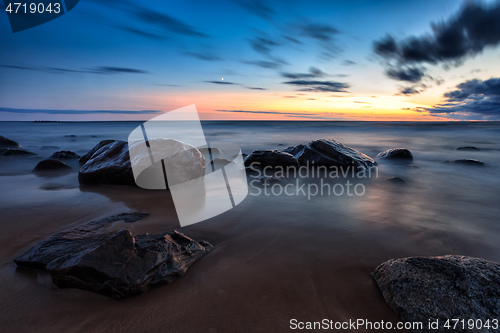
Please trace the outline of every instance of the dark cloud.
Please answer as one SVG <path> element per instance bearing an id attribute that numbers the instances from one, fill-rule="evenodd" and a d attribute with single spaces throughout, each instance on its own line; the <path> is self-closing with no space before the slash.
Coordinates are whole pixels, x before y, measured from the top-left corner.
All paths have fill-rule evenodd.
<path id="1" fill-rule="evenodd" d="M 339 116 L 344 114 L 335 114 L 335 117 L 330 116 L 326 113 L 292 112 L 270 111 L 263 111 L 241 110 L 215 110 L 221 112 L 240 113 L 261 114 L 278 115 L 282 115 L 286 117 L 297 118 L 313 119 L 324 120 L 330 120 L 339 119 L 338 115 Z"/>
<path id="2" fill-rule="evenodd" d="M 425 74 L 425 72 L 422 68 L 410 67 L 405 68 L 401 67 L 399 68 L 390 68 L 386 70 L 386 75 L 394 80 L 403 81 L 414 83 L 421 81 Z"/>
<path id="3" fill-rule="evenodd" d="M 271 53 L 272 49 L 280 45 L 278 42 L 272 39 L 268 36 L 264 34 L 261 36 L 256 36 L 249 40 L 251 47 L 257 52 L 265 55 L 269 55 Z"/>
<path id="4" fill-rule="evenodd" d="M 238 1 L 233 1 L 242 7 L 249 12 L 257 16 L 270 20 L 275 12 L 274 11 L 269 5 L 267 1 L 259 0 L 236 0 Z"/>
<path id="5" fill-rule="evenodd" d="M 399 92 L 399 94 L 404 95 L 410 95 L 419 94 L 420 92 L 414 87 L 400 87 Z"/>
<path id="6" fill-rule="evenodd" d="M 283 96 L 283 98 L 297 98 L 297 96 L 293 96 L 289 95 L 290 96 Z"/>
<path id="7" fill-rule="evenodd" d="M 319 69 L 314 67 L 310 67 L 309 72 L 310 73 L 285 73 L 287 72 L 281 73 L 283 77 L 291 79 L 301 79 L 316 78 L 321 77 L 327 75 Z"/>
<path id="8" fill-rule="evenodd" d="M 137 111 L 115 110 L 57 110 L 35 109 L 24 109 L 4 108 L 0 108 L 0 112 L 18 113 L 25 114 L 41 113 L 46 114 L 79 114 L 77 115 L 84 114 L 157 114 L 162 113 L 162 111 L 156 110 L 143 110 Z"/>
<path id="9" fill-rule="evenodd" d="M 266 88 L 256 87 L 247 87 L 248 89 L 257 90 L 268 90 Z"/>
<path id="10" fill-rule="evenodd" d="M 471 58 L 480 53 L 487 47 L 496 47 L 500 42 L 500 0 L 489 6 L 476 2 L 467 2 L 458 14 L 442 22 L 432 24 L 432 33 L 422 36 L 411 36 L 398 41 L 390 35 L 374 43 L 374 51 L 394 66 L 399 67 L 407 72 L 414 69 L 423 64 L 440 65 L 448 66 L 452 65 L 457 66 L 464 62 L 467 58 Z M 396 72 L 388 71 L 389 77 L 398 80 L 407 80 L 408 76 L 413 80 L 422 79 L 423 75 L 399 76 Z"/>
<path id="11" fill-rule="evenodd" d="M 285 64 L 287 63 L 282 60 L 274 61 L 256 60 L 258 61 L 243 61 L 243 63 L 249 64 L 264 68 L 269 69 L 276 69 L 280 67 Z"/>
<path id="12" fill-rule="evenodd" d="M 214 84 L 231 85 L 237 85 L 239 84 L 231 82 L 225 81 L 203 81 L 205 82 Z"/>
<path id="13" fill-rule="evenodd" d="M 315 39 L 325 42 L 326 41 L 330 41 L 334 38 L 332 37 L 340 32 L 337 29 L 330 25 L 326 24 L 309 22 L 304 22 L 298 25 L 300 33 L 304 36 Z"/>
<path id="14" fill-rule="evenodd" d="M 285 84 L 302 87 L 301 91 L 329 92 L 347 92 L 346 89 L 350 87 L 348 84 L 340 82 L 332 81 L 328 81 L 306 80 L 294 80 L 290 81 L 284 82 Z"/>
<path id="15" fill-rule="evenodd" d="M 209 61 L 219 61 L 223 59 L 211 53 L 206 53 L 190 52 L 186 52 L 184 53 L 190 56 L 191 56 L 200 60 Z"/>
<path id="16" fill-rule="evenodd" d="M 28 70 L 48 72 L 55 73 L 80 73 L 103 74 L 146 74 L 150 72 L 139 69 L 123 67 L 103 66 L 85 69 L 73 69 L 53 67 L 28 67 L 5 65 L 0 65 L 0 67 L 15 69 Z"/>
<path id="17" fill-rule="evenodd" d="M 474 114 L 482 119 L 500 120 L 500 78 L 491 78 L 484 81 L 476 79 L 466 81 L 456 86 L 457 89 L 444 94 L 447 100 L 443 103 L 431 108 L 417 108 L 416 111 L 423 112 L 428 112 L 432 114 Z"/>
<path id="18" fill-rule="evenodd" d="M 349 66 L 357 64 L 356 63 L 356 62 L 349 60 L 345 59 L 347 60 L 344 60 L 342 64 L 345 66 Z"/>

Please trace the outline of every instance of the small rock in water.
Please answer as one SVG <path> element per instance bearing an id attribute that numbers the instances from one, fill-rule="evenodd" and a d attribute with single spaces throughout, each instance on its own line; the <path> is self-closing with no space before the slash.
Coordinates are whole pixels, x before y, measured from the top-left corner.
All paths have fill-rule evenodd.
<path id="1" fill-rule="evenodd" d="M 407 182 L 403 179 L 399 177 L 391 177 L 386 179 L 392 183 L 399 184 L 406 184 Z"/>
<path id="2" fill-rule="evenodd" d="M 24 254 L 14 260 L 18 266 L 30 268 L 47 269 L 55 285 L 61 288 L 77 288 L 110 296 L 117 299 L 122 299 L 147 292 L 151 287 L 170 283 L 184 275 L 189 267 L 198 259 L 214 248 L 210 243 L 203 241 L 198 242 L 177 231 L 172 231 L 155 235 L 144 234 L 133 237 L 130 230 L 124 229 L 114 233 L 106 230 L 114 222 L 136 220 L 146 216 L 133 215 L 138 213 L 116 215 L 105 219 L 84 224 L 76 228 L 58 233 L 41 242 L 33 247 Z"/>
<path id="3" fill-rule="evenodd" d="M 71 172 L 72 168 L 66 164 L 58 160 L 52 159 L 47 159 L 40 161 L 35 167 L 32 172 L 36 174 L 39 174 L 51 172 Z"/>
<path id="4" fill-rule="evenodd" d="M 406 322 L 423 322 L 423 329 L 413 329 L 413 332 L 433 332 L 437 333 L 452 332 L 498 332 L 498 329 L 489 330 L 468 330 L 468 325 L 463 328 L 459 324 L 454 330 L 443 327 L 448 319 L 453 327 L 452 319 L 464 320 L 466 324 L 469 319 L 485 321 L 500 318 L 500 264 L 482 259 L 455 255 L 434 257 L 413 257 L 401 259 L 391 259 L 378 266 L 372 274 L 382 293 L 385 300 L 401 319 Z M 430 329 L 426 324 L 438 320 L 440 324 L 438 329 Z"/>
<path id="5" fill-rule="evenodd" d="M 65 135 L 65 137 L 69 137 L 73 138 L 77 136 L 75 135 Z"/>
<path id="6" fill-rule="evenodd" d="M 289 166 L 298 167 L 299 165 L 297 159 L 293 155 L 289 153 L 276 150 L 258 150 L 253 152 L 245 158 L 244 163 L 247 166 L 254 166 L 259 168 L 270 167 L 285 167 Z"/>
<path id="7" fill-rule="evenodd" d="M 465 165 L 476 166 L 485 166 L 484 162 L 474 159 L 460 159 L 456 160 L 450 160 L 445 162 L 445 163 L 449 163 Z"/>
<path id="8" fill-rule="evenodd" d="M 404 148 L 393 148 L 380 153 L 377 156 L 378 159 L 382 159 L 397 160 L 397 159 L 402 160 L 413 160 L 413 156 L 411 152 L 408 149 Z"/>
<path id="9" fill-rule="evenodd" d="M 0 148 L 21 148 L 21 146 L 16 142 L 12 140 L 0 135 Z"/>
<path id="10" fill-rule="evenodd" d="M 455 149 L 457 150 L 480 150 L 479 148 L 472 146 L 466 146 L 464 147 L 459 147 Z"/>
<path id="11" fill-rule="evenodd" d="M 282 181 L 283 179 L 282 177 L 270 176 L 265 176 L 263 175 L 256 178 L 258 180 L 264 185 L 269 185 L 273 183 L 277 183 Z"/>
<path id="12" fill-rule="evenodd" d="M 19 148 L 0 148 L 0 156 L 20 157 L 23 156 L 35 156 L 38 155 L 34 153 L 25 149 Z"/>
<path id="13" fill-rule="evenodd" d="M 346 167 L 353 166 L 359 168 L 368 170 L 377 166 L 377 163 L 370 157 L 358 151 L 348 147 L 337 141 L 330 139 L 323 139 L 319 140 L 313 141 L 306 145 L 301 144 L 294 147 L 287 147 L 284 151 L 295 156 L 301 166 L 307 166 L 311 167 L 316 166 L 322 166 L 331 167 L 329 166 Z"/>
<path id="14" fill-rule="evenodd" d="M 59 151 L 54 153 L 48 158 L 53 159 L 75 159 L 80 158 L 80 155 L 77 154 L 71 151 Z"/>

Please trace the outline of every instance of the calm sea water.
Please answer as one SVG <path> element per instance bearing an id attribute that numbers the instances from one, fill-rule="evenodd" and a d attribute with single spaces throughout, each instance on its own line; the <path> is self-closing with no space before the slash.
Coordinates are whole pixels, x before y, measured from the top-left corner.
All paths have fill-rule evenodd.
<path id="1" fill-rule="evenodd" d="M 370 272 L 386 259 L 417 255 L 462 254 L 500 261 L 500 123 L 311 122 L 202 122 L 207 141 L 225 141 L 239 144 L 245 154 L 258 149 L 278 149 L 323 138 L 331 138 L 373 157 L 386 149 L 404 147 L 412 151 L 415 160 L 409 166 L 380 160 L 378 177 L 362 181 L 367 190 L 360 196 L 290 196 L 256 195 L 254 191 L 236 208 L 219 216 L 182 229 L 191 237 L 211 241 L 216 249 L 191 268 L 187 275 L 178 282 L 119 305 L 93 293 L 68 291 L 54 291 L 47 277 L 19 272 L 11 260 L 37 242 L 64 228 L 129 209 L 151 212 L 151 218 L 128 226 L 136 233 L 176 228 L 174 211 L 162 193 L 120 186 L 80 188 L 75 173 L 58 178 L 46 179 L 31 174 L 34 164 L 58 150 L 72 150 L 82 155 L 102 139 L 127 139 L 128 135 L 140 122 L 74 122 L 60 123 L 0 122 L 0 134 L 18 142 L 25 148 L 37 153 L 38 157 L 0 160 L 1 222 L 0 279 L 1 293 L 7 308 L 0 317 L 11 331 L 27 330 L 29 322 L 48 331 L 91 331 L 157 329 L 170 325 L 176 331 L 200 331 L 204 326 L 224 331 L 224 321 L 211 319 L 222 316 L 247 328 L 286 331 L 288 319 L 302 316 L 306 320 L 361 318 L 395 320 L 370 277 Z M 486 164 L 485 168 L 448 164 L 443 161 L 464 158 L 478 159 Z M 406 180 L 406 185 L 390 183 L 388 177 L 400 177 Z M 457 151 L 459 146 L 477 146 L 479 151 Z M 71 319 L 60 321 L 61 315 Z M 77 161 L 71 167 L 78 168 Z"/>

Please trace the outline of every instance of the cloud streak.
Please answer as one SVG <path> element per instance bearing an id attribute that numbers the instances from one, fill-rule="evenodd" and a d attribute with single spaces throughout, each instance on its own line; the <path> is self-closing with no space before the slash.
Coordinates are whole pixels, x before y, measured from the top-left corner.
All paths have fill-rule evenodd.
<path id="1" fill-rule="evenodd" d="M 347 92 L 347 90 L 350 86 L 346 83 L 331 81 L 306 80 L 305 80 L 294 80 L 290 81 L 282 82 L 285 84 L 299 87 L 303 88 L 298 90 L 302 91 L 326 92 Z"/>
<path id="2" fill-rule="evenodd" d="M 59 115 L 66 114 L 80 115 L 85 114 L 159 114 L 164 112 L 157 110 L 142 110 L 138 111 L 128 110 L 59 110 L 37 109 L 26 109 L 4 108 L 0 108 L 0 112 L 5 112 L 23 114 L 33 114 L 37 113 L 48 114 L 55 114 Z"/>

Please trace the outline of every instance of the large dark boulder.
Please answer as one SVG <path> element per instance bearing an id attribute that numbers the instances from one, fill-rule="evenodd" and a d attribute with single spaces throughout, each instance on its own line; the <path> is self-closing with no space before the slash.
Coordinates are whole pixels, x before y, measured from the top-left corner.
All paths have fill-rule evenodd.
<path id="1" fill-rule="evenodd" d="M 33 156 L 34 156 L 38 155 L 34 153 L 25 149 L 17 148 L 0 148 L 0 156 L 13 157 Z"/>
<path id="2" fill-rule="evenodd" d="M 464 319 L 466 324 L 469 319 L 481 319 L 484 324 L 488 320 L 499 318 L 500 314 L 500 264 L 482 259 L 463 256 L 450 255 L 435 257 L 413 257 L 402 259 L 392 259 L 378 266 L 372 274 L 389 306 L 406 322 L 423 322 L 423 330 L 413 330 L 413 332 L 474 332 L 482 330 L 464 330 L 460 327 L 450 330 L 443 327 L 448 319 Z M 438 318 L 440 327 L 436 330 L 432 330 L 427 327 L 429 320 L 434 323 Z M 486 332 L 499 332 L 497 328 Z"/>
<path id="3" fill-rule="evenodd" d="M 320 140 L 313 141 L 306 145 L 301 144 L 294 147 L 287 147 L 284 151 L 293 155 L 298 161 L 300 165 L 317 166 L 329 166 L 345 167 L 352 166 L 364 169 L 370 169 L 376 166 L 377 164 L 372 158 L 360 152 L 346 146 L 339 142 L 332 139 L 322 139 Z"/>
<path id="4" fill-rule="evenodd" d="M 378 159 L 397 160 L 413 160 L 413 156 L 412 154 L 408 149 L 404 148 L 393 148 L 380 153 L 377 156 Z"/>
<path id="5" fill-rule="evenodd" d="M 279 167 L 277 166 L 286 167 L 291 166 L 298 167 L 299 165 L 298 161 L 293 155 L 289 153 L 276 150 L 257 150 L 252 153 L 245 158 L 244 162 L 245 166 L 251 166 L 253 163 L 255 167 L 262 167 L 260 168 L 269 167 Z"/>
<path id="6" fill-rule="evenodd" d="M 46 159 L 41 161 L 35 166 L 35 167 L 32 172 L 36 174 L 52 173 L 59 172 L 67 173 L 72 171 L 72 168 L 66 164 L 58 160 L 52 159 Z"/>
<path id="7" fill-rule="evenodd" d="M 62 160 L 77 159 L 81 156 L 71 151 L 58 151 L 54 153 L 48 158 L 53 159 Z"/>
<path id="8" fill-rule="evenodd" d="M 107 231 L 109 224 L 122 220 L 126 221 L 128 214 L 120 214 L 109 218 L 84 224 L 74 229 L 58 233 L 36 245 L 24 254 L 14 260 L 18 266 L 31 268 L 46 269 L 50 274 L 55 285 L 61 288 L 77 288 L 107 295 L 117 299 L 121 299 L 147 292 L 151 287 L 169 283 L 183 276 L 192 263 L 214 248 L 210 243 L 203 241 L 198 242 L 177 231 L 173 231 L 154 235 L 144 234 L 133 237 L 129 229 L 123 229 L 115 233 Z M 132 220 L 147 216 L 132 216 Z"/>
<path id="9" fill-rule="evenodd" d="M 82 165 L 86 163 L 92 156 L 94 153 L 104 146 L 117 141 L 118 140 L 103 140 L 93 147 L 93 148 L 80 158 L 79 163 Z"/>
<path id="10" fill-rule="evenodd" d="M 107 184 L 130 185 L 135 185 L 134 177 L 132 172 L 127 141 L 112 140 L 106 144 L 102 142 L 92 149 L 93 153 L 79 170 L 78 179 L 81 184 Z"/>
<path id="11" fill-rule="evenodd" d="M 21 148 L 21 146 L 16 142 L 10 139 L 3 137 L 5 136 L 0 136 L 0 148 Z"/>
<path id="12" fill-rule="evenodd" d="M 460 165 L 475 166 L 481 166 L 479 167 L 485 166 L 484 162 L 480 161 L 476 159 L 459 159 L 457 160 L 451 160 L 444 162 L 447 163 L 451 163 Z"/>

